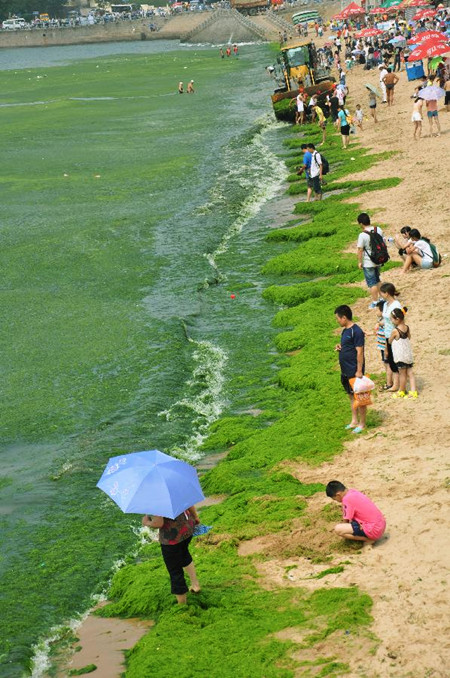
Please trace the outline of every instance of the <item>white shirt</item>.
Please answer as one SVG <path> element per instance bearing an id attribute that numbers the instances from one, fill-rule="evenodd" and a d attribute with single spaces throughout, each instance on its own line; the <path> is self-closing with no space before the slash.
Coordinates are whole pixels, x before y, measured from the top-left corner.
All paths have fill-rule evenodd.
<path id="1" fill-rule="evenodd" d="M 363 268 L 375 268 L 377 265 L 370 258 L 368 252 L 370 252 L 370 238 L 369 233 L 373 230 L 374 226 L 368 226 L 359 234 L 357 243 L 357 247 L 363 250 L 362 264 Z M 377 226 L 377 234 L 383 235 L 382 229 Z"/>
<path id="2" fill-rule="evenodd" d="M 422 256 L 428 257 L 432 259 L 433 259 L 433 255 L 430 246 L 426 241 L 422 239 L 411 243 L 421 252 Z"/>
<path id="3" fill-rule="evenodd" d="M 383 68 L 381 69 L 380 70 L 379 77 L 380 83 L 385 84 L 381 82 L 384 80 L 383 79 L 388 73 L 387 69 Z"/>
<path id="4" fill-rule="evenodd" d="M 297 103 L 297 108 L 298 112 L 303 112 L 304 110 L 304 103 L 303 98 L 301 94 L 300 94 L 296 97 Z"/>
<path id="5" fill-rule="evenodd" d="M 320 175 L 320 168 L 322 164 L 322 159 L 320 153 L 316 152 L 315 150 L 312 154 L 312 158 L 310 167 L 309 172 L 311 179 Z"/>

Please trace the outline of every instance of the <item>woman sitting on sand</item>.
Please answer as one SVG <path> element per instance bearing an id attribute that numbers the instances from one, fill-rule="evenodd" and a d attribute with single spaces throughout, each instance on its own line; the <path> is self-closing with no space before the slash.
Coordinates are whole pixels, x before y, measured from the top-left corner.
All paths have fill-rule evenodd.
<path id="1" fill-rule="evenodd" d="M 421 269 L 433 269 L 433 254 L 429 243 L 423 239 L 420 233 L 417 229 L 412 229 L 409 234 L 409 236 L 411 243 L 405 248 L 406 252 L 404 263 L 401 273 L 406 273 L 414 263 Z"/>

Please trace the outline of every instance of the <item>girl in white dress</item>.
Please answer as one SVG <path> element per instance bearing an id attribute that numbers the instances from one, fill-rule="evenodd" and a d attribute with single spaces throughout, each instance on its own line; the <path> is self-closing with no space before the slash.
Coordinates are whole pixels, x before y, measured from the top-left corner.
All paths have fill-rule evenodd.
<path id="1" fill-rule="evenodd" d="M 399 391 L 393 394 L 392 398 L 417 398 L 418 396 L 413 368 L 413 356 L 410 338 L 410 332 L 409 328 L 404 322 L 405 315 L 402 309 L 396 308 L 391 311 L 391 319 L 395 329 L 392 332 L 389 338 L 389 343 L 391 344 L 393 356 L 399 373 Z M 406 389 L 409 380 L 410 389 L 407 394 Z"/>

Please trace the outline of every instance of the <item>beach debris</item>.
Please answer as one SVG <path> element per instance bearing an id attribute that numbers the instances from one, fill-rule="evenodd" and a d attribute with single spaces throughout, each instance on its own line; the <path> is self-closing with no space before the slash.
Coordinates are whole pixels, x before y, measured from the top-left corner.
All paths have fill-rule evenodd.
<path id="1" fill-rule="evenodd" d="M 62 175 L 65 177 L 69 177 L 69 174 L 65 173 Z"/>
<path id="2" fill-rule="evenodd" d="M 236 297 L 236 296 L 233 292 L 230 296 L 231 299 L 235 299 Z"/>
<path id="3" fill-rule="evenodd" d="M 99 178 L 102 176 L 100 174 L 96 174 L 95 173 L 94 178 Z"/>

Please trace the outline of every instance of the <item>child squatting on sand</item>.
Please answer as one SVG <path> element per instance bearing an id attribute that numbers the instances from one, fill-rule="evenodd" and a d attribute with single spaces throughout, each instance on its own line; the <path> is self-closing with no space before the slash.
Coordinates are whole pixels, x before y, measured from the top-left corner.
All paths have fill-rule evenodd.
<path id="1" fill-rule="evenodd" d="M 386 522 L 384 516 L 375 504 L 365 494 L 353 489 L 347 489 L 340 481 L 330 481 L 326 488 L 326 495 L 335 501 L 342 504 L 344 522 L 336 525 L 334 529 L 339 536 L 345 539 L 360 541 L 371 544 L 380 539 L 384 533 L 386 526 Z"/>

